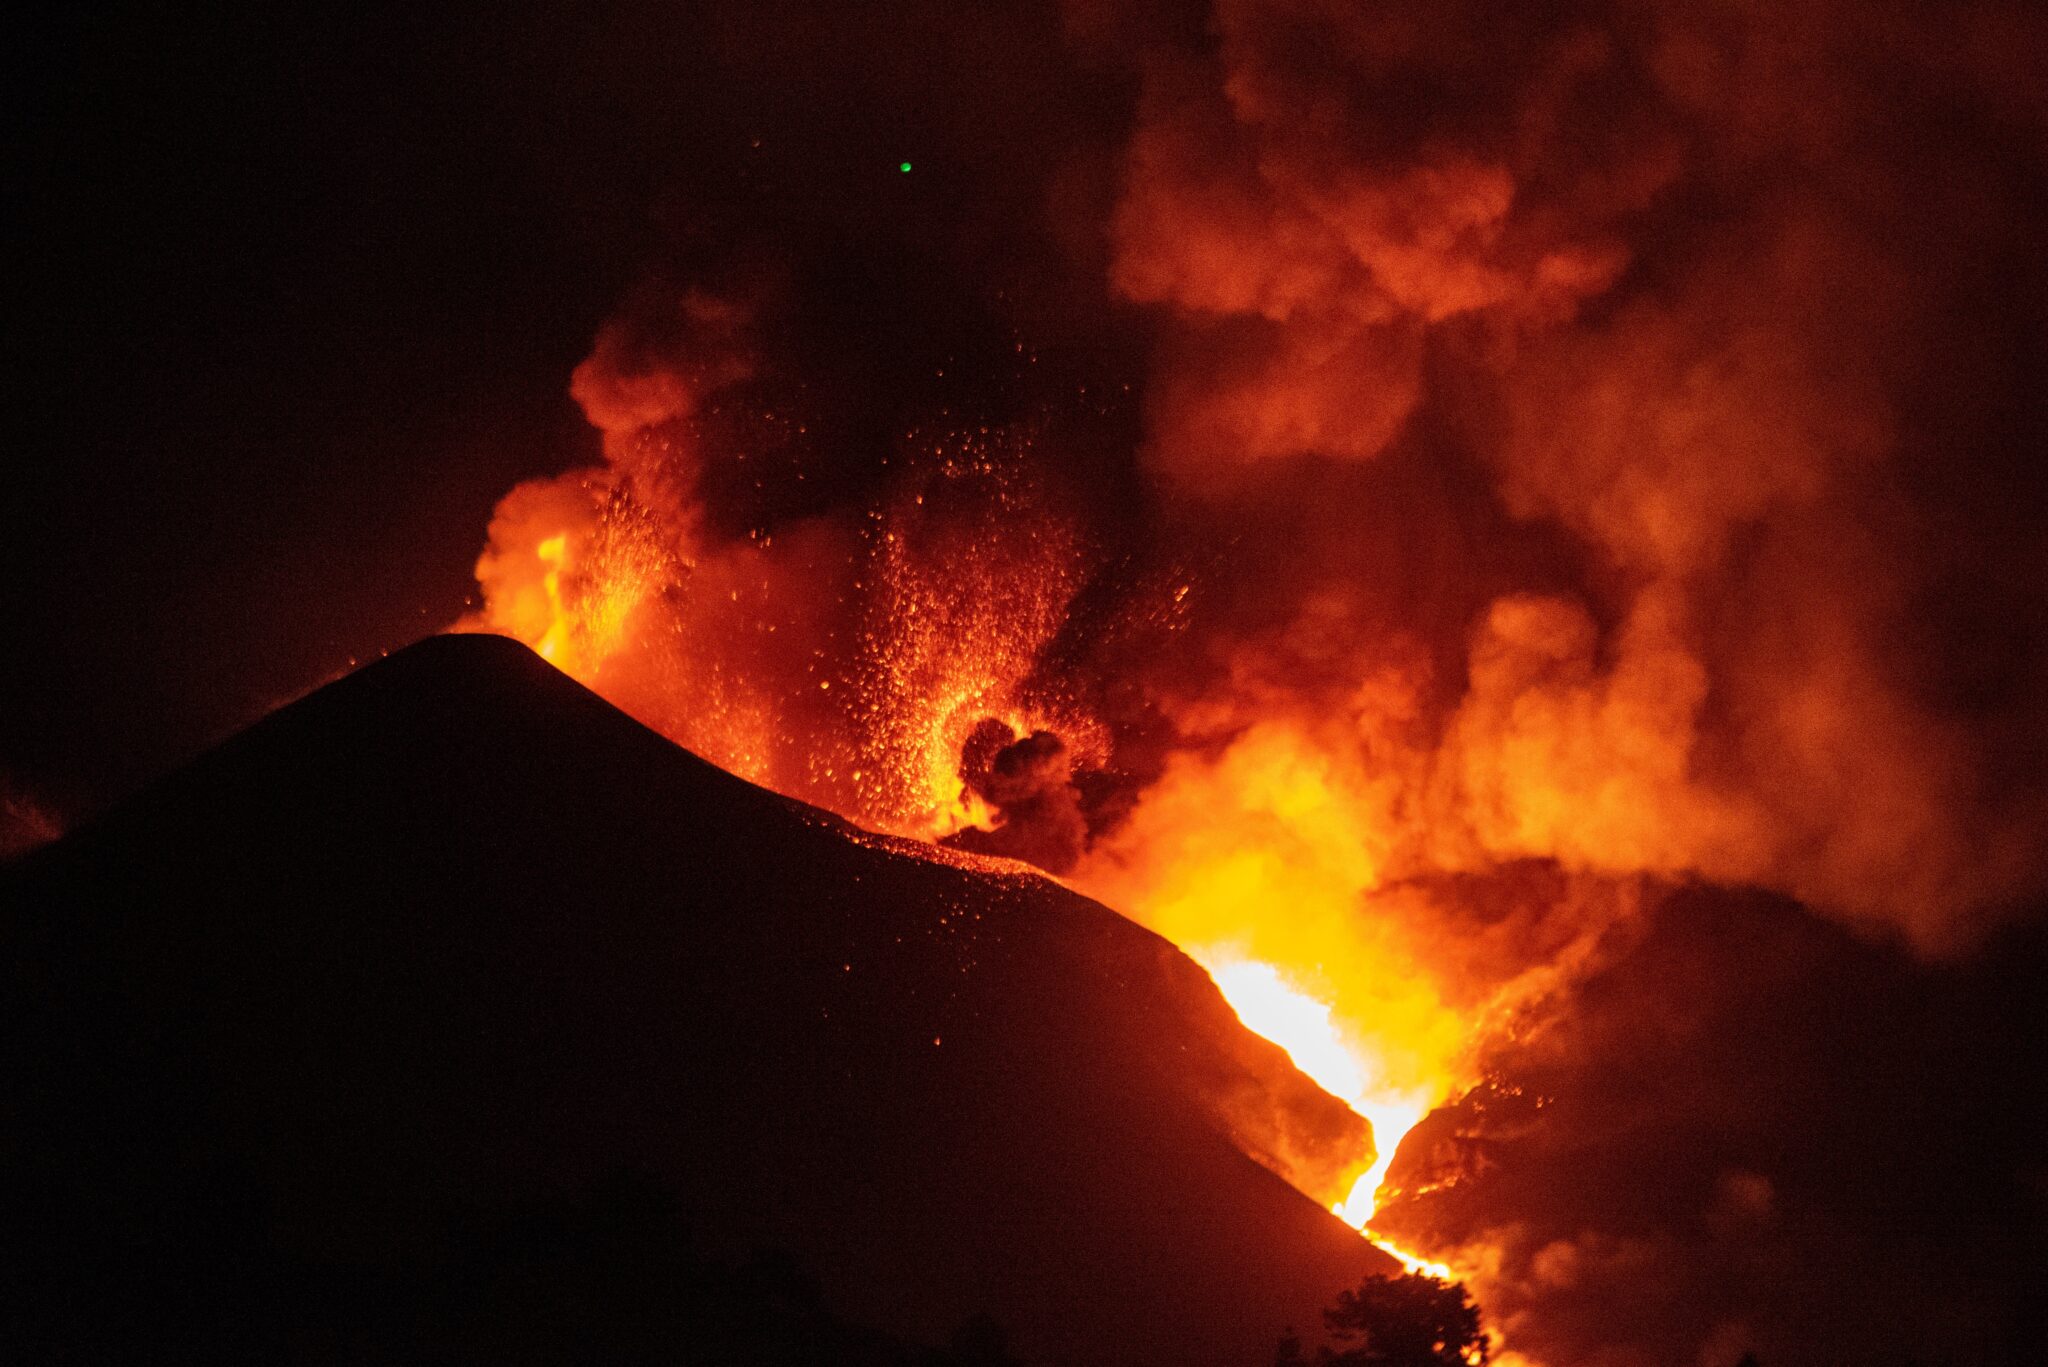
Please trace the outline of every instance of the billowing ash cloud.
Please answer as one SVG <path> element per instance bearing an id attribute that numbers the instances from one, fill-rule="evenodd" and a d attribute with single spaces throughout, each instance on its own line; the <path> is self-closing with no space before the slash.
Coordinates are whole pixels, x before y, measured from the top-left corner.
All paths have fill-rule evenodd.
<path id="1" fill-rule="evenodd" d="M 1535 855 L 1602 872 L 1644 869 L 1766 884 L 1936 946 L 1967 935 L 2002 902 L 2037 887 L 2041 791 L 1985 744 L 1982 710 L 2028 708 L 1957 710 L 1941 585 L 1959 571 L 1951 487 L 1977 500 L 2024 459 L 2002 432 L 1943 390 L 1944 373 L 1987 358 L 1965 311 L 2001 278 L 2032 277 L 2021 185 L 1998 162 L 2037 149 L 2040 109 L 2011 108 L 1995 71 L 1975 72 L 1950 35 L 1997 33 L 2012 15 L 1870 21 L 1860 6 L 1578 6 L 1505 17 L 1493 6 L 1252 3 L 1219 3 L 1193 40 L 1117 32 L 1144 87 L 1110 226 L 1114 288 L 1161 313 L 1146 458 L 1165 480 L 1218 508 L 1314 495 L 1276 464 L 1368 461 L 1462 468 L 1510 520 L 1563 532 L 1577 563 L 1568 577 L 1497 595 L 1469 618 L 1434 768 L 1442 810 L 1482 859 Z M 1327 467 L 1309 482 L 1340 502 L 1402 496 L 1381 480 Z M 1354 574 L 1342 541 L 1286 567 L 1290 587 Z M 1488 576 L 1493 547 L 1467 544 L 1441 573 Z M 2034 327 L 2002 310 L 1988 325 L 2009 333 Z M 1084 6 L 1083 32 L 1119 26 Z M 1274 611 L 1308 607 L 1297 588 Z"/>
<path id="2" fill-rule="evenodd" d="M 2032 933 L 2048 863 L 2043 344 L 2048 26 L 2021 8 L 1714 3 L 1533 6 L 1273 0 L 1072 4 L 1055 20 L 1029 6 L 976 19 L 918 4 L 874 27 L 731 12 L 712 25 L 748 109 L 855 108 L 936 148 L 885 189 L 825 165 L 844 130 L 747 140 L 736 191 L 678 207 L 675 248 L 600 333 L 571 390 L 602 437 L 602 462 L 508 494 L 479 567 L 484 625 L 516 634 L 654 726 L 744 775 L 877 826 L 1039 862 L 1217 963 L 1275 963 L 1315 990 L 1374 1069 L 1360 1100 L 1408 1114 L 1452 1094 L 1396 1160 L 1385 1228 L 1468 1269 L 1515 1351 L 1558 1364 L 1832 1360 L 1829 1343 L 1956 1345 L 1955 1361 L 1998 1361 L 2017 1282 L 2001 1269 L 2040 1251 L 2041 1176 L 1976 1125 L 1985 1053 L 2018 1016 L 1970 1017 L 1989 939 Z M 1891 1201 L 1952 1151 L 1969 1170 Z"/>

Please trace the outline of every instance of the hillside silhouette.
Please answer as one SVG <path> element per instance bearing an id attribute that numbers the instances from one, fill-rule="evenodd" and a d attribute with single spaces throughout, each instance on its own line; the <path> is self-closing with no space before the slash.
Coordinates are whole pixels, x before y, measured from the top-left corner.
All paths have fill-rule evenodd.
<path id="1" fill-rule="evenodd" d="M 672 1291 L 648 1281 L 652 1319 L 625 1313 L 646 1248 L 693 1250 L 674 1265 L 736 1267 L 764 1248 L 800 1264 L 834 1317 L 915 1343 L 943 1343 L 977 1315 L 991 1318 L 1024 1362 L 1238 1363 L 1268 1360 L 1277 1335 L 1391 1262 L 1269 1169 L 1335 1181 L 1368 1144 L 1363 1124 L 1240 1026 L 1202 971 L 1166 942 L 1096 904 L 1012 867 L 888 841 L 747 784 L 672 746 L 508 640 L 433 638 L 297 701 L 73 835 L 2 872 L 6 1199 L 0 1292 L 20 1361 L 677 1361 Z"/>

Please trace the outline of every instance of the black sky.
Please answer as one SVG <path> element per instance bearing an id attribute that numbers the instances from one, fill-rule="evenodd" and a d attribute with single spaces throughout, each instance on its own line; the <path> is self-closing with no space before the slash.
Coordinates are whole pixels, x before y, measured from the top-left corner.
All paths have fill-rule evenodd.
<path id="1" fill-rule="evenodd" d="M 577 175 L 596 140 L 562 129 L 563 100 L 542 100 L 566 54 L 515 15 L 493 41 L 439 11 L 355 14 L 344 26 L 251 13 L 199 16 L 141 7 L 77 15 L 43 45 L 15 97 L 9 197 L 16 214 L 11 324 L 10 483 L 6 765 L 65 804 L 102 801 L 355 658 L 397 645 L 460 609 L 471 551 L 451 530 L 482 517 L 506 480 L 550 462 L 549 444 L 574 428 L 559 381 L 634 251 L 632 206 Z"/>
<path id="2" fill-rule="evenodd" d="M 463 610 L 490 506 L 513 482 L 590 459 L 595 442 L 566 393 L 567 376 L 607 313 L 683 223 L 731 248 L 735 222 L 771 223 L 796 238 L 892 238 L 904 269 L 943 270 L 921 247 L 968 243 L 957 225 L 1041 184 L 1040 172 L 1104 93 L 1054 68 L 1056 19 L 1040 6 L 951 21 L 940 6 L 847 18 L 823 6 L 680 6 L 357 6 L 323 15 L 265 7 L 190 11 L 138 5 L 71 10 L 24 42 L 8 97 L 7 499 L 0 501 L 7 587 L 0 625 L 0 775 L 65 816 L 94 809 L 307 687 L 447 623 Z"/>

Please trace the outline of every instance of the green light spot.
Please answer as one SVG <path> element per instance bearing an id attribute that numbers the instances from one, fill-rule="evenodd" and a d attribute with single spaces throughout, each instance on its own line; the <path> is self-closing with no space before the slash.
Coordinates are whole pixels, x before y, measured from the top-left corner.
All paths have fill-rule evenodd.
<path id="1" fill-rule="evenodd" d="M 899 164 L 899 171 L 903 173 L 908 173 L 913 170 L 911 161 L 904 161 Z"/>

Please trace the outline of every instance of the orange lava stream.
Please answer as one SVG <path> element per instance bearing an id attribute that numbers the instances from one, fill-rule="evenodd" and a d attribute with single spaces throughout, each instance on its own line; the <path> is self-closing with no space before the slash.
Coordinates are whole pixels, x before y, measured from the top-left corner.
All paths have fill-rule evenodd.
<path id="1" fill-rule="evenodd" d="M 1331 1006 L 1292 986 L 1273 965 L 1248 960 L 1198 955 L 1245 1026 L 1283 1048 L 1300 1070 L 1371 1123 L 1377 1152 L 1371 1165 L 1358 1176 L 1346 1198 L 1332 1205 L 1332 1211 L 1411 1271 L 1448 1281 L 1456 1275 L 1448 1265 L 1420 1257 L 1395 1245 L 1369 1230 L 1380 1187 L 1402 1138 L 1443 1097 L 1426 1090 L 1406 1091 L 1387 1085 L 1366 1048 L 1348 1037 L 1333 1018 Z"/>

